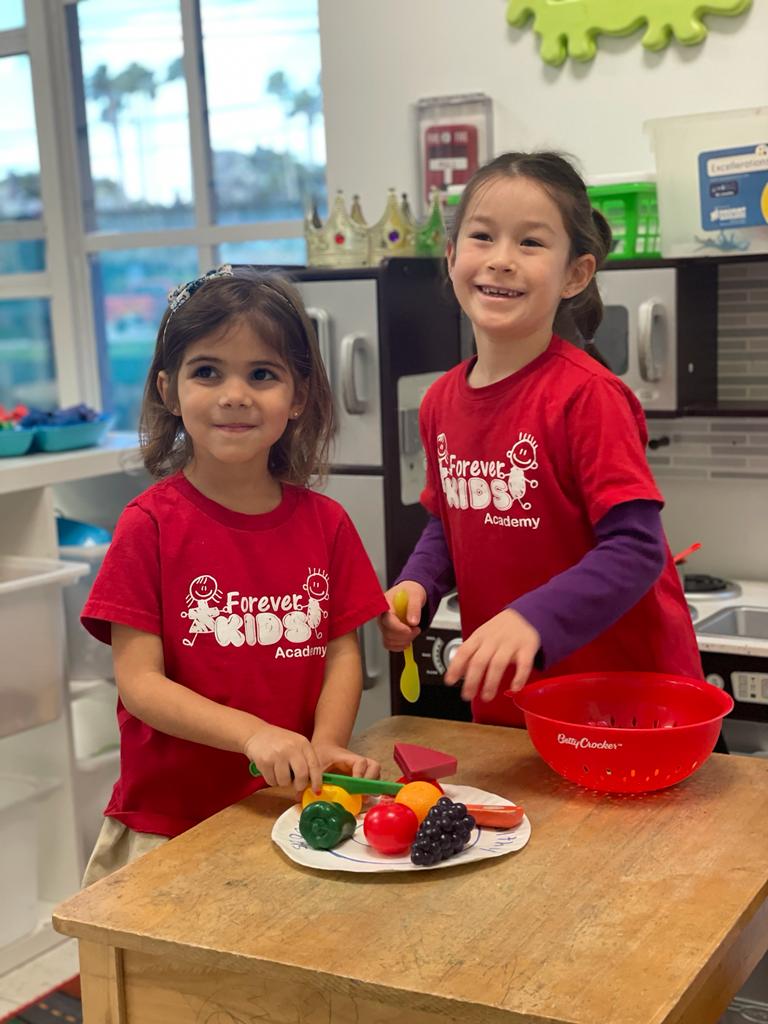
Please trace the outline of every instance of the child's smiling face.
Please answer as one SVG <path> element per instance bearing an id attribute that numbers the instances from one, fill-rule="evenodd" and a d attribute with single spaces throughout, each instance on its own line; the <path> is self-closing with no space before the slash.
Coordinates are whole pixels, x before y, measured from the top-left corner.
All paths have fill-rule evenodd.
<path id="1" fill-rule="evenodd" d="M 254 467 L 266 472 L 270 448 L 282 437 L 290 420 L 300 413 L 303 404 L 297 393 L 292 374 L 284 359 L 243 319 L 228 323 L 221 332 L 195 341 L 185 351 L 177 376 L 174 399 L 168 376 L 161 372 L 158 382 L 164 401 L 182 420 L 193 447 L 195 460 L 234 464 L 254 463 Z"/>
<path id="2" fill-rule="evenodd" d="M 455 248 L 449 245 L 448 257 L 449 271 L 458 301 L 472 322 L 479 342 L 485 337 L 496 340 L 523 340 L 536 336 L 549 336 L 560 300 L 578 294 L 590 281 L 596 263 L 590 254 L 571 259 L 571 242 L 558 205 L 542 186 L 530 178 L 500 176 L 484 184 L 472 199 L 460 228 Z"/>

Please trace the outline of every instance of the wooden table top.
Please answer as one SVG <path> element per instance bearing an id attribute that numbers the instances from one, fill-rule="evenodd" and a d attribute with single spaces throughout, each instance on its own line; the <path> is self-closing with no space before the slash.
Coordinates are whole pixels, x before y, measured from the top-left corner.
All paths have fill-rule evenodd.
<path id="1" fill-rule="evenodd" d="M 395 740 L 438 748 L 458 756 L 459 772 L 449 781 L 473 785 L 523 804 L 533 825 L 530 843 L 518 853 L 461 867 L 390 874 L 315 872 L 292 863 L 269 839 L 273 822 L 292 800 L 284 789 L 257 793 L 60 905 L 53 916 L 56 928 L 64 934 L 125 949 L 185 958 L 206 967 L 242 971 L 257 963 L 277 965 L 291 984 L 323 974 L 340 993 L 348 989 L 402 1009 L 402 1021 L 411 1023 L 428 1011 L 473 1023 L 666 1024 L 689 1020 L 691 1006 L 711 1003 L 736 976 L 740 985 L 768 946 L 768 762 L 753 758 L 715 755 L 690 779 L 666 791 L 632 797 L 593 793 L 562 780 L 539 759 L 524 731 L 404 716 L 383 720 L 365 733 L 357 747 L 382 761 L 384 777 L 398 777 L 391 753 Z"/>

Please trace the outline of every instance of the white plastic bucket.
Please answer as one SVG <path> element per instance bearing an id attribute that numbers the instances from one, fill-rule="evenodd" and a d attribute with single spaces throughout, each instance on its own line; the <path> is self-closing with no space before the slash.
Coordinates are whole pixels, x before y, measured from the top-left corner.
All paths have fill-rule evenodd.
<path id="1" fill-rule="evenodd" d="M 55 720 L 61 712 L 63 691 L 63 659 L 65 636 L 61 589 L 87 572 L 89 567 L 84 563 L 2 556 L 0 560 L 0 649 L 3 653 L 0 669 L 0 738 Z"/>
<path id="2" fill-rule="evenodd" d="M 734 256 L 768 252 L 768 106 L 649 120 L 644 123 L 655 152 L 662 253 L 664 257 Z"/>
<path id="3" fill-rule="evenodd" d="M 2 908 L 0 915 L 0 946 L 10 944 L 34 930 L 38 923 L 38 801 L 56 786 L 52 783 L 43 783 L 36 779 L 10 776 L 0 776 L 0 904 Z"/>

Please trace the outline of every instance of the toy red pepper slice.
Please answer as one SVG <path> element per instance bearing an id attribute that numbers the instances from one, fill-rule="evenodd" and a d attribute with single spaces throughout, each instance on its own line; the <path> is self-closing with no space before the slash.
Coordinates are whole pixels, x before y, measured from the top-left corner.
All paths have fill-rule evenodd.
<path id="1" fill-rule="evenodd" d="M 514 827 L 521 823 L 524 815 L 524 809 L 517 805 L 484 805 L 466 804 L 467 812 L 474 818 L 477 825 L 505 829 Z"/>
<path id="2" fill-rule="evenodd" d="M 310 803 L 302 810 L 299 822 L 299 831 L 304 839 L 313 849 L 329 850 L 354 834 L 357 824 L 356 818 L 338 803 L 319 800 Z"/>

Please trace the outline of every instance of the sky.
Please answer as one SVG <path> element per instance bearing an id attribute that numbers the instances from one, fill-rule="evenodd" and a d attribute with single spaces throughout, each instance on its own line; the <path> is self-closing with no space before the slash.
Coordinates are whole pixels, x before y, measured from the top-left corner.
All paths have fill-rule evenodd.
<path id="1" fill-rule="evenodd" d="M 316 0 L 201 0 L 211 147 L 249 153 L 258 145 L 282 151 L 288 149 L 304 159 L 308 152 L 307 123 L 302 115 L 287 121 L 282 103 L 265 93 L 266 78 L 275 70 L 283 70 L 294 88 L 315 87 L 321 65 Z M 124 157 L 124 186 L 130 197 L 164 203 L 191 198 L 186 84 L 178 80 L 160 85 L 153 100 L 140 95 L 128 99 L 121 121 L 120 135 Z M 158 81 L 164 82 L 169 65 L 182 54 L 180 0 L 82 0 L 78 5 L 84 75 L 88 77 L 99 64 L 105 64 L 113 75 L 135 60 L 154 72 Z M 10 171 L 22 172 L 39 170 L 29 60 L 22 55 L 0 59 L 0 95 L 14 97 L 14 104 L 4 104 L 0 125 L 0 180 Z M 90 100 L 86 103 L 93 177 L 119 178 L 114 128 L 101 120 L 102 105 Z M 323 118 L 317 118 L 311 143 L 316 161 L 324 161 Z"/>

